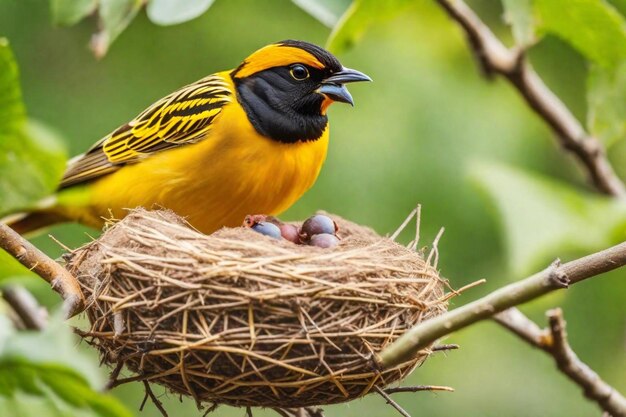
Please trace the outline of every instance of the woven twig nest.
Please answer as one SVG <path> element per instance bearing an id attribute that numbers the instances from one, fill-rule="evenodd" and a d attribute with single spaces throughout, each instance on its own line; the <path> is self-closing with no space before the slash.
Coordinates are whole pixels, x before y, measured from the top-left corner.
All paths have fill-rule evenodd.
<path id="1" fill-rule="evenodd" d="M 171 212 L 137 210 L 108 228 L 100 238 L 68 255 L 68 268 L 78 277 L 90 302 L 86 313 L 92 326 L 81 335 L 99 350 L 104 362 L 121 368 L 121 363 L 136 375 L 130 380 L 142 380 L 163 385 L 173 392 L 193 397 L 198 404 L 209 402 L 240 406 L 299 407 L 348 401 L 403 378 L 426 359 L 430 351 L 422 351 L 412 360 L 392 369 L 376 369 L 374 356 L 418 322 L 443 313 L 446 309 L 445 283 L 418 253 L 377 235 L 371 230 L 335 217 L 340 229 L 341 243 L 333 249 L 322 249 L 269 238 L 245 228 L 225 228 L 209 236 L 198 233 Z"/>

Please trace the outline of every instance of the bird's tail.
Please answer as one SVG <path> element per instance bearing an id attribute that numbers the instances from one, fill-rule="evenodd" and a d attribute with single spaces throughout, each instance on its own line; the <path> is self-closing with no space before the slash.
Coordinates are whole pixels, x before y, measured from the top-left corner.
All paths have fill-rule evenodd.
<path id="1" fill-rule="evenodd" d="M 56 197 L 55 195 L 40 200 L 31 211 L 19 213 L 14 213 L 0 219 L 0 222 L 6 224 L 22 235 L 34 232 L 46 227 L 66 220 L 56 209 Z"/>
<path id="2" fill-rule="evenodd" d="M 34 212 L 14 214 L 0 220 L 1 222 L 6 224 L 17 232 L 22 235 L 31 233 L 56 223 L 64 221 L 64 218 L 59 214 L 47 211 L 34 211 Z"/>

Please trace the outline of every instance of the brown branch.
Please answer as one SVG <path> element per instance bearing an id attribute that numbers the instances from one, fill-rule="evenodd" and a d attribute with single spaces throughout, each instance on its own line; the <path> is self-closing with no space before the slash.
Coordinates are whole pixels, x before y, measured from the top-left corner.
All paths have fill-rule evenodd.
<path id="1" fill-rule="evenodd" d="M 597 189 L 606 194 L 626 199 L 626 186 L 616 174 L 607 157 L 603 145 L 595 138 L 587 133 L 580 123 L 565 105 L 545 84 L 527 60 L 522 50 L 506 48 L 494 34 L 462 0 L 436 0 L 450 17 L 460 25 L 467 35 L 468 41 L 484 73 L 489 76 L 500 75 L 507 79 L 519 92 L 533 111 L 547 123 L 556 135 L 562 147 L 575 155 L 579 162 L 587 172 L 591 181 Z"/>
<path id="2" fill-rule="evenodd" d="M 610 248 L 561 265 L 557 260 L 548 268 L 526 279 L 510 284 L 468 304 L 416 325 L 379 354 L 376 359 L 378 364 L 383 368 L 390 368 L 410 359 L 420 350 L 428 346 L 440 338 L 507 309 L 534 299 L 553 291 L 564 288 L 583 280 L 620 267 L 626 265 L 626 241 Z"/>
<path id="3" fill-rule="evenodd" d="M 391 405 L 394 408 L 404 417 L 411 417 L 409 413 L 405 410 L 386 393 L 385 390 L 381 389 L 380 387 L 376 386 L 375 388 L 378 393 L 385 399 L 387 404 Z"/>
<path id="4" fill-rule="evenodd" d="M 34 272 L 49 283 L 54 290 L 61 295 L 64 300 L 64 306 L 67 316 L 70 317 L 80 312 L 84 307 L 85 300 L 78 282 L 75 277 L 8 226 L 0 222 L 0 247 L 14 257 L 23 265 Z"/>
<path id="5" fill-rule="evenodd" d="M 536 324 L 516 308 L 511 308 L 493 316 L 494 321 L 514 333 L 520 338 L 529 344 L 543 349 L 547 344 L 547 334 Z"/>
<path id="6" fill-rule="evenodd" d="M 26 330 L 43 330 L 47 324 L 47 314 L 46 309 L 39 305 L 37 301 L 29 291 L 22 287 L 16 286 L 11 286 L 2 289 L 2 297 L 15 313 Z"/>
<path id="7" fill-rule="evenodd" d="M 140 406 L 140 412 L 144 409 L 147 399 L 150 398 L 153 403 L 162 415 L 164 417 L 168 417 L 168 414 L 160 401 L 153 392 L 150 386 L 148 381 L 144 380 L 143 381 L 145 391 L 145 395 Z"/>
<path id="8" fill-rule="evenodd" d="M 454 392 L 454 388 L 446 386 L 426 385 L 419 385 L 415 386 L 408 386 L 389 388 L 384 389 L 385 393 L 389 394 L 402 393 L 412 393 L 424 391 L 439 391 Z"/>
<path id="9" fill-rule="evenodd" d="M 446 352 L 450 350 L 454 350 L 459 349 L 460 346 L 457 344 L 441 344 L 433 347 L 432 350 L 434 352 Z"/>
<path id="10" fill-rule="evenodd" d="M 291 417 L 294 415 L 287 412 L 287 411 L 280 408 L 275 407 L 271 409 L 274 411 L 282 417 Z"/>
<path id="11" fill-rule="evenodd" d="M 616 174 L 607 158 L 602 144 L 595 138 L 589 135 L 567 107 L 545 84 L 530 64 L 521 50 L 511 50 L 506 48 L 472 10 L 461 0 L 437 0 L 451 18 L 457 22 L 465 31 L 470 45 L 484 73 L 488 76 L 500 75 L 507 79 L 520 93 L 532 110 L 546 122 L 556 135 L 562 147 L 575 155 L 581 165 L 587 172 L 592 183 L 599 191 L 622 199 L 626 198 L 626 187 Z M 494 317 L 498 323 L 516 334 L 531 345 L 539 347 L 554 356 L 560 369 L 583 388 L 587 396 L 600 404 L 602 408 L 614 416 L 625 414 L 624 399 L 610 387 L 600 380 L 597 375 L 577 358 L 567 343 L 564 330 L 554 333 L 559 329 L 565 329 L 560 310 L 550 320 L 552 334 L 544 332 L 517 309 L 511 309 L 501 313 Z M 591 272 L 596 268 L 600 272 L 606 271 L 604 261 L 612 261 L 593 258 L 588 266 Z M 621 402 L 621 414 L 617 408 L 610 407 L 612 401 Z M 556 351 L 556 345 L 549 344 L 553 340 L 561 345 L 562 350 Z M 601 264 L 593 264 L 597 260 Z"/>
<path id="12" fill-rule="evenodd" d="M 301 408 L 271 408 L 282 417 L 324 417 L 323 409 L 316 407 L 303 407 Z"/>
<path id="13" fill-rule="evenodd" d="M 531 345 L 544 351 L 553 357 L 559 370 L 583 389 L 585 396 L 594 401 L 607 413 L 613 417 L 626 417 L 626 399 L 618 392 L 604 381 L 587 365 L 580 360 L 569 345 L 565 328 L 566 324 L 561 309 L 556 309 L 548 311 L 549 328 L 544 330 L 540 328 L 517 309 L 509 309 L 493 317 L 497 322 Z"/>

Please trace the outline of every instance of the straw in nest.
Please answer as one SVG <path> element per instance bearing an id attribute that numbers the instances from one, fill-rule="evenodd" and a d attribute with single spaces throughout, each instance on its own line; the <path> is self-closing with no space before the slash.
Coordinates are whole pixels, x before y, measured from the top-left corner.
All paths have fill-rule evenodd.
<path id="1" fill-rule="evenodd" d="M 68 255 L 68 267 L 79 279 L 90 301 L 87 313 L 91 326 L 82 336 L 98 349 L 104 362 L 121 368 L 123 364 L 135 375 L 127 380 L 142 380 L 163 385 L 173 392 L 192 397 L 199 404 L 209 402 L 239 406 L 298 407 L 344 402 L 364 395 L 405 377 L 429 355 L 429 350 L 420 351 L 412 360 L 392 369 L 378 370 L 371 358 L 417 323 L 443 313 L 447 307 L 444 283 L 434 268 L 417 253 L 362 227 L 336 217 L 342 239 L 339 246 L 329 250 L 269 238 L 244 228 L 226 228 L 208 236 L 200 234 L 171 212 L 135 210 L 121 221 L 110 226 L 100 238 Z"/>

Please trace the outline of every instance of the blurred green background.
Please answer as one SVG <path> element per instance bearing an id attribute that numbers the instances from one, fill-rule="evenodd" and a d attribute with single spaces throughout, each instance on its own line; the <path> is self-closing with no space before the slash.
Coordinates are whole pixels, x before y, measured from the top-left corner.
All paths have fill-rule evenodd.
<path id="1" fill-rule="evenodd" d="M 489 282 L 453 300 L 453 308 L 542 267 L 557 255 L 566 259 L 583 254 L 578 245 L 544 248 L 539 259 L 525 271 L 510 266 L 510 257 L 533 246 L 546 227 L 533 193 L 515 189 L 517 216 L 511 221 L 524 225 L 524 247 L 510 246 L 500 206 L 469 173 L 492 162 L 539 174 L 570 184 L 584 199 L 592 192 L 572 158 L 560 151 L 546 126 L 531 112 L 510 85 L 499 79 L 489 83 L 479 74 L 460 31 L 432 1 L 416 3 L 390 20 L 375 23 L 355 47 L 338 56 L 344 65 L 366 72 L 375 82 L 350 87 L 357 106 L 334 105 L 331 111 L 331 141 L 328 159 L 316 184 L 283 218 L 300 220 L 321 208 L 375 228 L 381 234 L 392 232 L 418 203 L 422 203 L 422 245 L 429 245 L 441 226 L 447 229 L 440 244 L 440 269 L 455 288 L 485 277 Z M 86 20 L 68 29 L 52 26 L 47 2 L 40 0 L 0 0 L 0 35 L 9 39 L 20 68 L 23 94 L 29 116 L 50 125 L 65 140 L 71 156 L 78 153 L 160 97 L 185 84 L 216 71 L 235 67 L 246 55 L 266 44 L 291 37 L 324 45 L 330 30 L 287 0 L 246 1 L 242 0 L 218 1 L 198 19 L 176 26 L 160 27 L 150 22 L 143 11 L 98 62 L 86 46 L 94 28 L 93 21 Z M 412 374 L 407 384 L 451 385 L 455 393 L 399 394 L 396 399 L 412 416 L 584 416 L 600 414 L 595 405 L 585 400 L 578 388 L 556 371 L 550 359 L 489 321 L 450 336 L 445 342 L 461 344 L 460 350 L 434 356 Z M 524 306 L 524 311 L 543 326 L 545 309 L 562 304 L 568 324 L 571 343 L 582 359 L 619 390 L 626 391 L 626 271 L 619 271 Z M 583 122 L 586 117 L 585 87 L 588 68 L 584 59 L 560 39 L 549 36 L 531 50 L 531 59 L 545 80 Z M 397 412 L 374 394 L 361 400 L 325 408 L 328 416 L 395 416 Z M 470 3 L 502 39 L 511 40 L 508 28 L 502 23 L 501 3 L 487 0 Z M 98 232 L 74 225 L 62 225 L 48 232 L 70 247 L 79 245 Z M 140 383 L 117 388 L 111 392 L 135 413 L 144 394 Z M 162 398 L 172 417 L 202 415 L 191 402 L 165 394 Z M 32 282 L 29 287 L 49 306 L 57 305 L 59 299 L 42 284 Z M 625 146 L 617 143 L 610 153 L 617 170 L 626 175 Z M 45 235 L 33 241 L 53 257 L 63 251 Z M 244 410 L 221 407 L 215 416 L 244 416 Z M 138 415 L 149 417 L 161 415 L 151 403 Z M 254 415 L 274 415 L 271 411 L 254 410 Z M 97 358 L 83 344 L 78 348 Z"/>

